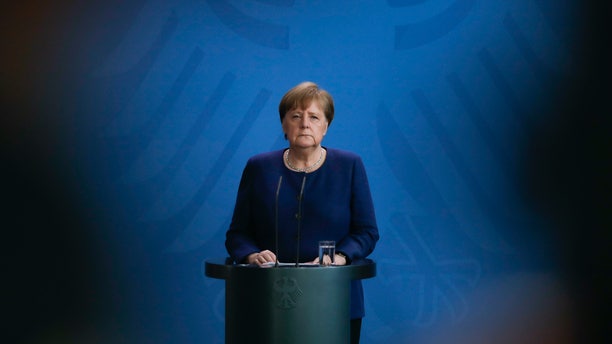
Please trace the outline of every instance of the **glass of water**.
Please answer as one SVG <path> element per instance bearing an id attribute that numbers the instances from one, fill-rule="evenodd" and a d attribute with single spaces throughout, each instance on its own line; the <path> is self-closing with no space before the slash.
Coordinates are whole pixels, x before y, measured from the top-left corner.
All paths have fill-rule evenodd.
<path id="1" fill-rule="evenodd" d="M 335 241 L 329 240 L 319 241 L 319 265 L 334 265 L 335 249 Z"/>

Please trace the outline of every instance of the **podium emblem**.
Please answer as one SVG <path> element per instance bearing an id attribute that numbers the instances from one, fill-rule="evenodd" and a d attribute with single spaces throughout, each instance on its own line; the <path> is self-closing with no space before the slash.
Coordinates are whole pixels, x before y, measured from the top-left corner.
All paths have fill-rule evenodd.
<path id="1" fill-rule="evenodd" d="M 297 299 L 302 293 L 299 287 L 297 280 L 293 278 L 283 277 L 277 279 L 274 283 L 274 290 L 277 296 L 276 299 L 276 306 L 281 309 L 291 309 L 296 307 L 297 303 Z"/>

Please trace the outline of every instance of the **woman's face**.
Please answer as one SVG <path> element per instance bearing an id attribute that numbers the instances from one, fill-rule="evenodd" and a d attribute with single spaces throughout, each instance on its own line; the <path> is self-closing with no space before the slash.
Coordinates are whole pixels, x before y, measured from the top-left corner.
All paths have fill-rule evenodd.
<path id="1" fill-rule="evenodd" d="M 298 108 L 290 110 L 283 119 L 282 124 L 283 131 L 286 135 L 291 147 L 296 147 L 304 148 L 315 147 L 321 144 L 321 142 L 327 131 L 328 123 L 326 116 L 316 101 L 312 101 L 307 108 Z"/>

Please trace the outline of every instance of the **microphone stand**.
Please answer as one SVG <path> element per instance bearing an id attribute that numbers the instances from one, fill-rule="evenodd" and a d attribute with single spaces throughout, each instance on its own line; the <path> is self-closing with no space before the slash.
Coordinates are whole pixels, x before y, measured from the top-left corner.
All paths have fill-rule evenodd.
<path id="1" fill-rule="evenodd" d="M 302 202 L 304 193 L 304 189 L 306 180 L 306 174 L 304 174 L 301 187 L 300 192 L 298 199 L 298 210 L 297 221 L 298 219 L 297 228 L 297 241 L 296 258 L 296 262 L 295 267 L 299 267 L 299 263 L 300 241 L 300 236 L 301 236 L 300 232 L 301 228 L 302 212 Z"/>
<path id="2" fill-rule="evenodd" d="M 275 249 L 275 254 L 276 258 L 275 263 L 275 267 L 279 267 L 278 255 L 279 257 L 279 250 L 278 237 L 279 233 L 278 228 L 278 222 L 279 194 L 282 182 L 282 174 L 279 178 L 277 187 L 275 195 Z"/>

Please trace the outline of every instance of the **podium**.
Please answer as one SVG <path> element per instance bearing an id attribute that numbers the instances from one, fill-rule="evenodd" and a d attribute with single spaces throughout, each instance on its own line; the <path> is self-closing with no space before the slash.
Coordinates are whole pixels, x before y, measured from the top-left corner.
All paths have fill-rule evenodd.
<path id="1" fill-rule="evenodd" d="M 374 277 L 376 273 L 376 264 L 368 259 L 356 261 L 349 265 L 343 266 L 296 265 L 273 267 L 261 267 L 250 265 L 234 264 L 228 259 L 215 259 L 205 261 L 205 276 L 225 280 L 225 342 L 229 344 L 259 343 L 276 344 L 303 344 L 348 343 L 350 336 L 350 281 Z"/>

